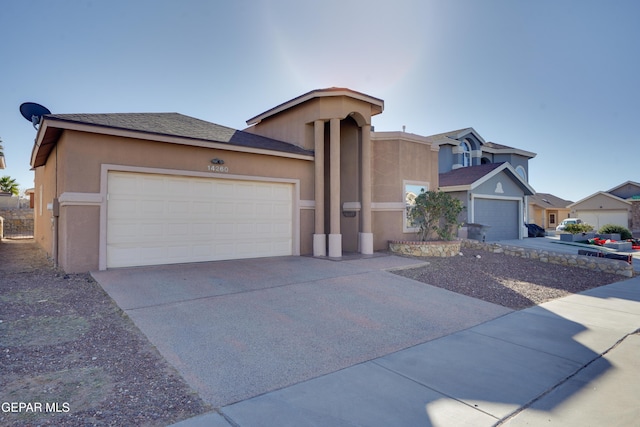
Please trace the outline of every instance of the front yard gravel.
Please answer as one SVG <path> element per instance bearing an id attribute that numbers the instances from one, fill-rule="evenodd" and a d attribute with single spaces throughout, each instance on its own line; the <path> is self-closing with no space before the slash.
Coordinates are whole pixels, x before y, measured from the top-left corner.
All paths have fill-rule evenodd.
<path id="1" fill-rule="evenodd" d="M 53 268 L 33 241 L 15 241 L 5 240 L 0 243 L 0 401 L 3 406 L 0 416 L 0 426 L 62 425 L 67 426 L 163 426 L 206 412 L 211 409 L 193 392 L 180 376 L 161 356 L 132 322 L 88 274 L 66 274 Z M 30 405 L 19 411 L 12 411 L 11 403 Z"/>
<path id="2" fill-rule="evenodd" d="M 624 280 L 621 276 L 543 262 L 536 260 L 512 256 L 480 250 L 463 248 L 461 256 L 445 258 L 424 258 L 429 264 L 425 266 L 409 269 L 394 271 L 396 274 L 438 287 L 517 310 L 600 286 Z"/>

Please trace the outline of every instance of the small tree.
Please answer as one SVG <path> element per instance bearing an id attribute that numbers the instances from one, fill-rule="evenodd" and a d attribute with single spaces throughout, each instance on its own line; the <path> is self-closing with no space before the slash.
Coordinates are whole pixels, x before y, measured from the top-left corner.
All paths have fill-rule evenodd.
<path id="1" fill-rule="evenodd" d="M 442 240 L 453 240 L 455 228 L 459 225 L 458 220 L 458 216 L 464 208 L 461 201 L 442 191 L 427 191 L 421 190 L 421 193 L 415 198 L 414 203 L 407 210 L 407 218 L 412 225 L 419 228 L 418 235 L 421 241 L 425 241 L 435 233 Z"/>
<path id="2" fill-rule="evenodd" d="M 13 180 L 10 176 L 3 176 L 0 180 L 0 191 L 10 193 L 15 196 L 19 196 L 19 185 L 14 178 Z"/>

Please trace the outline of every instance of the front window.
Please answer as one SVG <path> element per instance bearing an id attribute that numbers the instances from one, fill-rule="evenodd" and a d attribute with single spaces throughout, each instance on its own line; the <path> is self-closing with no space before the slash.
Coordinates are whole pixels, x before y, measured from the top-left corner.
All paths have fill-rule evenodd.
<path id="1" fill-rule="evenodd" d="M 516 167 L 516 171 L 524 181 L 527 181 L 526 172 L 524 168 L 524 167 L 519 165 L 519 166 Z"/>
<path id="2" fill-rule="evenodd" d="M 405 204 L 404 227 L 404 232 L 416 232 L 418 228 L 413 224 L 411 224 L 407 218 L 407 213 L 410 207 L 415 204 L 415 198 L 423 192 L 429 191 L 429 184 L 425 182 L 408 181 L 404 181 L 404 190 L 403 197 Z"/>
<path id="3" fill-rule="evenodd" d="M 462 152 L 462 165 L 463 167 L 467 167 L 471 165 L 471 149 L 469 143 L 466 141 L 462 141 L 460 145 Z"/>

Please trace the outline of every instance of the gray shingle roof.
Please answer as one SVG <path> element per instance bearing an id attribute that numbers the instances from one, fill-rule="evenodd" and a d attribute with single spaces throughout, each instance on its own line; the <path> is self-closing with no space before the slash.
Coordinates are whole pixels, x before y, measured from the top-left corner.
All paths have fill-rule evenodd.
<path id="1" fill-rule="evenodd" d="M 313 152 L 289 143 L 238 130 L 177 113 L 110 113 L 108 114 L 55 114 L 46 116 L 46 120 L 51 120 L 93 125 L 110 128 L 142 132 L 149 134 L 172 136 L 197 140 L 231 144 L 241 146 L 305 155 L 313 155 Z"/>
<path id="2" fill-rule="evenodd" d="M 540 206 L 544 208 L 565 208 L 574 202 L 565 200 L 548 193 L 537 193 L 529 197 L 530 203 Z"/>
<path id="3" fill-rule="evenodd" d="M 467 167 L 458 168 L 445 173 L 439 174 L 439 187 L 446 187 L 462 185 L 470 185 L 486 175 L 495 169 L 501 166 L 504 162 L 492 163 Z"/>

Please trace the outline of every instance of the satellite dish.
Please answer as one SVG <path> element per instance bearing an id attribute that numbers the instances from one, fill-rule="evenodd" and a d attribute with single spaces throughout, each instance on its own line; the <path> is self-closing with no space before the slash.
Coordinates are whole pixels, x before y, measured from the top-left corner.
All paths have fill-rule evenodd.
<path id="1" fill-rule="evenodd" d="M 51 111 L 45 107 L 39 104 L 31 102 L 26 102 L 20 105 L 20 112 L 24 118 L 32 123 L 33 126 L 37 131 L 43 115 L 51 114 Z"/>

